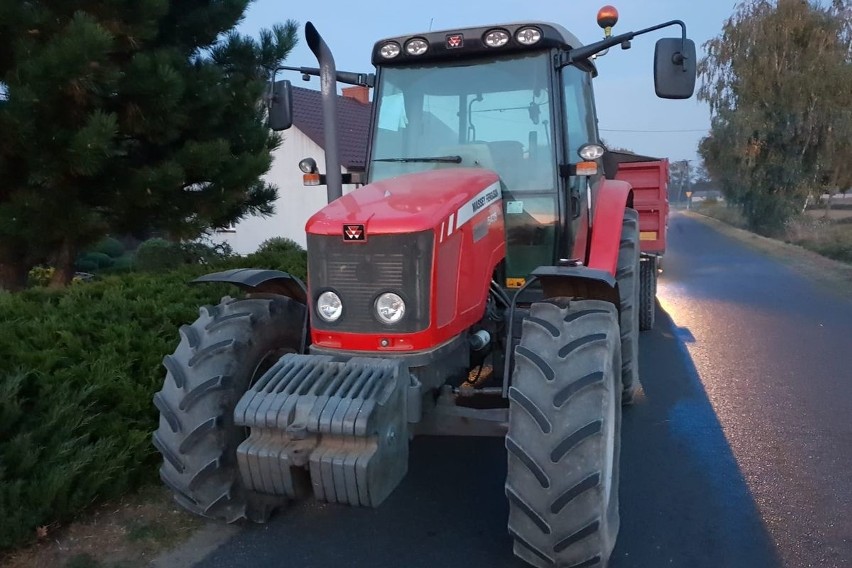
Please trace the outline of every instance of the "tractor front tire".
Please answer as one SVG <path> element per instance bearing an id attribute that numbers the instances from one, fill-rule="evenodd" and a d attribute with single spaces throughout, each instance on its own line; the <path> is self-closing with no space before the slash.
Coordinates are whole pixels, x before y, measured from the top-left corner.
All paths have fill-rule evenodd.
<path id="1" fill-rule="evenodd" d="M 655 257 L 642 259 L 640 270 L 640 296 L 639 327 L 641 331 L 647 331 L 653 329 L 655 323 L 655 319 L 657 280 L 657 261 Z"/>
<path id="2" fill-rule="evenodd" d="M 611 554 L 619 528 L 618 493 L 621 414 L 621 367 L 618 313 L 615 306 L 608 302 L 593 300 L 570 301 L 560 298 L 531 305 L 529 317 L 524 320 L 521 341 L 516 350 L 516 364 L 509 395 L 510 405 L 509 430 L 506 439 L 508 462 L 506 490 L 510 508 L 508 526 L 517 556 L 535 567 L 604 567 Z"/>
<path id="3" fill-rule="evenodd" d="M 165 458 L 159 472 L 161 479 L 171 490 L 177 503 L 191 512 L 210 518 L 233 522 L 245 518 L 259 522 L 265 521 L 273 508 L 269 501 L 250 494 L 242 485 L 236 457 L 237 446 L 247 437 L 245 429 L 234 424 L 234 407 L 253 382 L 285 353 L 297 351 L 301 348 L 305 306 L 284 296 L 263 295 L 244 299 L 224 298 L 219 305 L 201 307 L 199 317 L 193 324 L 180 327 L 180 342 L 175 352 L 165 357 L 163 363 L 167 372 L 162 390 L 154 395 L 154 403 L 160 412 L 159 428 L 153 433 L 153 444 Z"/>
<path id="4" fill-rule="evenodd" d="M 627 208 L 624 213 L 616 277 L 619 286 L 620 306 L 620 322 L 622 367 L 621 378 L 623 391 L 622 400 L 623 404 L 632 404 L 639 381 L 638 357 L 640 285 L 640 254 L 639 219 L 637 210 Z"/>

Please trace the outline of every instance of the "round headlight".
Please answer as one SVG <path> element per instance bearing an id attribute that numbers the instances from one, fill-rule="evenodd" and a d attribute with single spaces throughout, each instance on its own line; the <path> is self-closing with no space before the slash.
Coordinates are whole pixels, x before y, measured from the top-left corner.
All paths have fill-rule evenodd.
<path id="1" fill-rule="evenodd" d="M 427 41 L 421 38 L 414 38 L 407 41 L 405 45 L 406 52 L 410 55 L 417 56 L 421 55 L 427 52 L 429 46 L 428 45 Z"/>
<path id="2" fill-rule="evenodd" d="M 342 314 L 342 303 L 338 295 L 331 291 L 326 291 L 321 294 L 317 301 L 316 309 L 319 316 L 326 322 L 333 322 L 339 319 Z"/>
<path id="3" fill-rule="evenodd" d="M 516 34 L 516 38 L 518 42 L 524 45 L 532 45 L 540 41 L 542 37 L 542 33 L 539 29 L 532 27 L 525 27 L 518 30 Z"/>
<path id="4" fill-rule="evenodd" d="M 405 303 L 401 297 L 397 294 L 388 292 L 383 294 L 378 297 L 375 303 L 376 314 L 381 321 L 388 324 L 393 324 L 401 320 L 405 312 Z"/>
<path id="5" fill-rule="evenodd" d="M 312 158 L 304 158 L 299 162 L 298 166 L 301 171 L 306 174 L 315 173 L 318 171 L 316 161 Z"/>
<path id="6" fill-rule="evenodd" d="M 380 51 L 381 56 L 386 59 L 392 59 L 396 57 L 400 54 L 401 50 L 400 45 L 395 42 L 388 42 L 381 46 Z"/>
<path id="7" fill-rule="evenodd" d="M 604 147 L 600 145 L 596 144 L 584 144 L 578 151 L 579 156 L 587 161 L 592 161 L 596 160 L 600 158 L 604 155 L 605 151 Z"/>
<path id="8" fill-rule="evenodd" d="M 498 29 L 488 31 L 484 37 L 484 43 L 490 47 L 501 47 L 507 44 L 509 40 L 509 33 L 504 30 Z"/>

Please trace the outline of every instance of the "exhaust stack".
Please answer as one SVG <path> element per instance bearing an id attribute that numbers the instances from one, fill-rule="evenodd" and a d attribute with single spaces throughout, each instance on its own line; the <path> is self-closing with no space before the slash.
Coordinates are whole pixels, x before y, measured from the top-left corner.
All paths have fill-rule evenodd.
<path id="1" fill-rule="evenodd" d="M 337 127 L 338 123 L 336 98 L 337 94 L 336 66 L 332 52 L 312 23 L 308 22 L 305 28 L 305 35 L 308 46 L 316 57 L 319 64 L 323 111 L 326 168 L 327 198 L 329 203 L 342 196 L 342 178 L 338 144 Z"/>

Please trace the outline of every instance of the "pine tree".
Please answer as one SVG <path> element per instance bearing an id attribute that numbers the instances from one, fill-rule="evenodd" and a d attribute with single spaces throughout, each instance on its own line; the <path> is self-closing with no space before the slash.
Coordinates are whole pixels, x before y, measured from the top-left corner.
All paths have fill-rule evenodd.
<path id="1" fill-rule="evenodd" d="M 71 279 L 76 254 L 106 234 L 146 234 L 155 231 L 186 239 L 211 226 L 221 226 L 250 214 L 270 214 L 277 190 L 260 178 L 271 166 L 270 152 L 281 140 L 264 126 L 264 95 L 271 70 L 284 60 L 297 41 L 297 26 L 292 20 L 262 32 L 258 40 L 233 32 L 251 0 L 54 0 L 42 1 L 0 0 L 0 288 L 19 289 L 30 267 L 48 261 L 56 268 L 54 284 L 63 285 Z"/>

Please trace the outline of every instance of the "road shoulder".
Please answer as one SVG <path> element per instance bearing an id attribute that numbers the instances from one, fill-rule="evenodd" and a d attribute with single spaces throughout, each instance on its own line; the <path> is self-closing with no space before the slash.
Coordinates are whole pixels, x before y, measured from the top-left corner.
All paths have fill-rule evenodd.
<path id="1" fill-rule="evenodd" d="M 829 289 L 848 300 L 852 301 L 852 265 L 830 259 L 798 246 L 756 234 L 749 231 L 737 228 L 714 218 L 691 211 L 679 211 L 678 213 L 712 227 L 720 232 L 737 240 L 784 263 L 803 275 Z"/>

